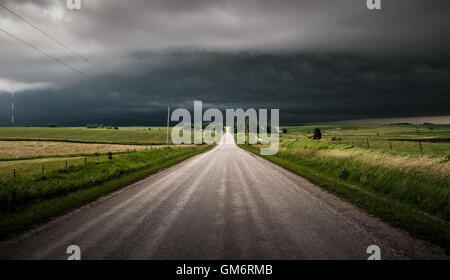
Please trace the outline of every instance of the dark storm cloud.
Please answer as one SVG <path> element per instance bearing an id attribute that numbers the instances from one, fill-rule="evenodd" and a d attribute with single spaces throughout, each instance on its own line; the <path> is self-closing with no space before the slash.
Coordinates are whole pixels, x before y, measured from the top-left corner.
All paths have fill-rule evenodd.
<path id="1" fill-rule="evenodd" d="M 184 0 L 82 1 L 83 9 L 79 11 L 70 11 L 65 8 L 65 0 L 17 1 L 5 1 L 10 7 L 108 71 L 108 74 L 102 73 L 53 43 L 5 11 L 0 8 L 0 26 L 54 55 L 95 79 L 91 82 L 0 33 L 0 92 L 10 90 L 10 80 L 14 80 L 20 92 L 17 96 L 17 120 L 23 124 L 43 124 L 56 121 L 68 124 L 82 124 L 88 122 L 114 122 L 134 124 L 163 119 L 165 106 L 192 106 L 193 99 L 200 99 L 211 106 L 224 107 L 254 107 L 281 108 L 282 121 L 292 123 L 365 117 L 400 116 L 431 114 L 448 114 L 449 94 L 450 40 L 447 35 L 450 25 L 450 2 L 442 0 L 382 0 L 383 10 L 370 12 L 365 5 L 366 0 L 316 0 L 280 1 L 258 0 L 238 1 Z M 8 95 L 0 93 L 0 125 L 8 125 L 10 106 Z"/>
<path id="2" fill-rule="evenodd" d="M 16 98 L 17 118 L 21 123 L 36 124 L 40 121 L 70 124 L 83 124 L 91 122 L 134 124 L 149 124 L 162 123 L 165 108 L 169 105 L 173 107 L 192 107 L 193 100 L 203 100 L 207 107 L 232 108 L 241 107 L 280 108 L 282 123 L 298 123 L 367 117 L 422 115 L 435 115 L 448 113 L 450 78 L 449 60 L 408 57 L 369 57 L 346 54 L 336 55 L 295 54 L 283 55 L 230 54 L 202 52 L 188 52 L 162 55 L 158 53 L 141 53 L 133 55 L 144 61 L 154 56 L 165 61 L 167 66 L 152 70 L 135 77 L 82 85 L 62 91 L 50 90 L 24 94 Z M 10 109 L 4 98 L 2 111 Z M 9 113 L 5 113 L 0 118 L 8 120 Z"/>

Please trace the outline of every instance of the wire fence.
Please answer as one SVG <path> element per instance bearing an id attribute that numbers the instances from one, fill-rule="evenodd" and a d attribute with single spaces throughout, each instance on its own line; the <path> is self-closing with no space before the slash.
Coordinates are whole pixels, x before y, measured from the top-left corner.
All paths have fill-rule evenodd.
<path id="1" fill-rule="evenodd" d="M 119 152 L 98 153 L 84 156 L 65 157 L 57 158 L 45 158 L 22 160 L 13 160 L 0 162 L 1 169 L 0 172 L 0 180 L 7 181 L 11 180 L 18 181 L 23 178 L 42 176 L 54 172 L 64 170 L 69 170 L 70 168 L 77 167 L 94 163 L 104 163 L 110 161 L 112 161 L 118 157 L 135 153 L 148 151 L 150 150 L 162 148 L 164 146 L 157 146 L 153 147 L 152 146 L 139 149 L 137 148 Z"/>
<path id="2" fill-rule="evenodd" d="M 319 148 L 326 149 L 341 149 L 358 148 L 395 155 L 410 156 L 448 157 L 450 157 L 450 142 L 445 139 L 440 139 L 438 141 L 427 139 L 403 139 L 379 137 L 355 136 L 348 136 L 328 135 L 319 140 L 312 140 L 311 137 L 297 135 L 299 136 L 288 136 L 281 139 L 281 144 L 294 145 L 300 147 L 318 146 Z"/>

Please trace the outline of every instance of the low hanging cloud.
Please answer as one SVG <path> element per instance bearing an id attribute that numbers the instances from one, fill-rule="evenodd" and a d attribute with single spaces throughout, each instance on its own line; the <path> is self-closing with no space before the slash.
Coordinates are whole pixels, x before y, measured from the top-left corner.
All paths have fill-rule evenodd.
<path id="1" fill-rule="evenodd" d="M 37 91 L 45 90 L 50 89 L 53 87 L 50 83 L 43 82 L 31 83 L 23 83 L 19 82 L 19 83 L 9 80 L 1 79 L 0 77 L 0 92 L 7 93 L 12 93 L 13 90 L 16 93 L 24 92 Z"/>

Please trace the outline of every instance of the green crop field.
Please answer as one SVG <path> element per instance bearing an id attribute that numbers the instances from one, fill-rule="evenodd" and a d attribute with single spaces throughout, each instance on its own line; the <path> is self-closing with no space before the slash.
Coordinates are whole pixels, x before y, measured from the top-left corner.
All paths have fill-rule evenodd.
<path id="1" fill-rule="evenodd" d="M 165 144 L 166 142 L 166 127 L 121 127 L 118 129 L 94 128 L 78 127 L 51 128 L 47 127 L 0 127 L 0 140 L 10 140 L 61 141 L 87 143 L 103 143 L 144 145 Z"/>
<path id="2" fill-rule="evenodd" d="M 450 156 L 450 125 L 421 125 L 419 126 L 408 124 L 402 125 L 369 125 L 325 126 L 320 126 L 322 133 L 322 138 L 320 142 L 310 142 L 315 126 L 307 126 L 285 127 L 289 133 L 281 135 L 281 141 L 286 142 L 296 142 L 300 147 L 302 142 L 306 145 L 313 145 L 317 148 L 329 146 L 330 148 L 347 149 L 356 149 L 356 148 L 384 153 L 393 155 L 416 156 L 414 157 L 425 155 L 431 157 L 443 157 Z"/>
<path id="3" fill-rule="evenodd" d="M 450 125 L 399 125 L 319 126 L 323 137 L 319 140 L 312 139 L 315 126 L 282 127 L 288 132 L 281 135 L 279 152 L 273 156 L 265 156 L 265 158 L 302 176 L 366 211 L 397 227 L 402 228 L 415 235 L 435 243 L 450 251 Z M 259 145 L 241 145 L 241 147 L 259 155 Z"/>

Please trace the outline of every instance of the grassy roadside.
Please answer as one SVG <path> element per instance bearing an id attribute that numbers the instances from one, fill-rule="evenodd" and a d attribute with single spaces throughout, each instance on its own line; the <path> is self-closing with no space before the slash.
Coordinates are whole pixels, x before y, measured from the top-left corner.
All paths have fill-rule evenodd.
<path id="1" fill-rule="evenodd" d="M 15 181 L 11 180 L 0 181 L 0 239 L 5 238 L 10 234 L 26 228 L 34 224 L 42 222 L 52 217 L 65 213 L 74 208 L 79 207 L 103 195 L 119 189 L 158 171 L 212 148 L 212 146 L 197 146 L 199 147 L 158 149 L 128 154 L 115 155 L 112 161 L 91 162 L 81 165 L 71 166 L 66 169 L 54 171 L 41 175 L 19 178 Z"/>
<path id="2" fill-rule="evenodd" d="M 279 153 L 273 156 L 263 156 L 268 160 L 307 179 L 343 199 L 390 224 L 395 227 L 403 229 L 418 237 L 422 238 L 440 246 L 448 253 L 450 252 L 450 188 L 448 175 L 423 168 L 411 166 L 400 166 L 386 165 L 376 161 L 381 159 L 377 157 L 371 165 L 367 160 L 371 153 L 362 153 L 345 157 L 339 152 L 334 156 L 335 151 L 328 151 L 309 149 L 297 149 L 281 148 Z M 240 145 L 240 147 L 255 154 L 260 156 L 260 147 L 254 146 Z"/>

